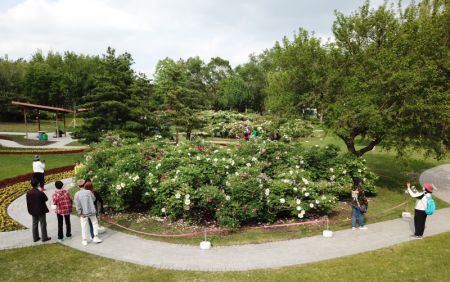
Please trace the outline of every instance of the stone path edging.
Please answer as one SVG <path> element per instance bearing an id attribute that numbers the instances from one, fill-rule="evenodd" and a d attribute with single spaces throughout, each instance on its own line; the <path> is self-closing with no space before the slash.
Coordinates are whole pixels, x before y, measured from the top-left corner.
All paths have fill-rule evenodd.
<path id="1" fill-rule="evenodd" d="M 66 144 L 68 144 L 74 141 L 76 141 L 70 137 L 70 132 L 69 134 L 68 132 L 67 137 L 53 138 L 54 137 L 49 135 L 49 141 L 54 141 L 55 143 L 50 144 L 42 146 L 30 146 L 22 145 L 14 141 L 0 139 L 0 145 L 11 148 L 26 148 L 35 149 L 39 148 L 41 149 L 45 148 L 50 149 L 65 149 L 86 148 L 86 146 L 66 146 Z M 25 135 L 25 133 L 11 132 L 0 132 L 0 135 L 4 134 L 5 135 Z M 28 133 L 29 139 L 36 139 L 37 141 L 37 133 Z"/>
<path id="2" fill-rule="evenodd" d="M 400 219 L 392 220 L 368 225 L 369 230 L 357 230 L 353 231 L 349 229 L 335 232 L 333 238 L 325 238 L 321 236 L 259 244 L 255 244 L 232 246 L 214 247 L 210 250 L 200 250 L 198 246 L 182 245 L 147 240 L 131 235 L 108 229 L 102 237 L 103 243 L 95 245 L 91 243 L 87 246 L 81 245 L 79 218 L 72 216 L 73 239 L 64 241 L 63 244 L 79 250 L 113 259 L 154 267 L 168 269 L 206 271 L 241 271 L 280 267 L 320 261 L 364 252 L 378 249 L 409 241 L 412 228 L 411 222 Z M 421 183 L 428 181 L 435 183 L 439 190 L 435 195 L 450 203 L 450 183 L 448 177 L 450 173 L 450 165 L 443 165 L 425 171 L 420 178 Z M 450 208 L 438 210 L 435 215 L 428 217 L 425 235 L 428 236 L 450 231 Z M 20 246 L 31 245 L 31 230 L 0 233 L 0 249 L 16 244 Z M 31 224 L 31 218 L 26 211 L 25 196 L 21 196 L 7 208 L 10 216 L 25 226 L 29 228 Z M 49 235 L 56 239 L 56 217 L 51 211 L 47 218 Z M 47 195 L 52 195 L 54 188 L 53 184 L 48 184 L 47 189 Z"/>

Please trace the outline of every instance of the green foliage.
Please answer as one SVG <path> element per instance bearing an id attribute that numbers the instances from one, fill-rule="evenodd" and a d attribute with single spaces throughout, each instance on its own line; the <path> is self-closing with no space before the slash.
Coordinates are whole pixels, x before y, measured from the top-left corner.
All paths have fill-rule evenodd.
<path id="1" fill-rule="evenodd" d="M 300 218 L 313 217 L 330 212 L 339 198 L 349 197 L 353 177 L 365 178 L 365 188 L 368 194 L 375 194 L 374 175 L 366 170 L 363 160 L 345 155 L 339 155 L 337 147 L 330 146 L 307 149 L 298 145 L 275 142 L 246 142 L 234 147 L 216 147 L 199 143 L 180 143 L 175 146 L 159 141 L 160 136 L 155 136 L 154 140 L 138 143 L 134 140 L 121 139 L 117 136 L 107 136 L 105 140 L 87 155 L 84 168 L 77 177 L 91 177 L 95 185 L 111 207 L 117 210 L 148 210 L 152 215 L 167 216 L 173 219 L 182 218 L 189 221 L 216 220 L 220 225 L 236 228 L 245 223 L 252 222 L 272 222 L 279 218 Z"/>

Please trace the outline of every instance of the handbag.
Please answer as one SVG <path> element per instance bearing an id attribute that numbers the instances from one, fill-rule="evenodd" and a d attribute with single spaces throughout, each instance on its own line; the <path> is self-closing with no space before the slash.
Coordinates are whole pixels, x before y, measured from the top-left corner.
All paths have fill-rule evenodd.
<path id="1" fill-rule="evenodd" d="M 367 212 L 368 207 L 368 203 L 366 204 L 364 204 L 360 205 L 358 200 L 356 200 L 358 205 L 358 209 L 359 209 L 362 214 L 363 212 L 363 214 Z"/>

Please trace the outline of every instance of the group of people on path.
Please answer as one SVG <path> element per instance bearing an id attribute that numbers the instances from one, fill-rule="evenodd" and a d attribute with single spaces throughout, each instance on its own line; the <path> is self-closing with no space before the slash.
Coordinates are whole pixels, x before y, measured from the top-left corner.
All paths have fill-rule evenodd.
<path id="1" fill-rule="evenodd" d="M 63 189 L 64 183 L 58 180 L 55 183 L 56 190 L 52 196 L 51 207 L 56 213 L 58 225 L 58 241 L 62 242 L 64 238 L 63 226 L 65 221 L 66 230 L 65 234 L 66 239 L 71 239 L 72 236 L 70 216 L 73 203 L 80 218 L 82 238 L 82 245 L 88 245 L 88 229 L 90 232 L 90 237 L 93 243 L 99 243 L 103 241 L 98 237 L 100 227 L 97 218 L 99 211 L 103 212 L 103 201 L 99 193 L 93 189 L 93 183 L 88 179 L 79 179 L 76 184 L 81 189 L 76 192 L 73 201 L 67 190 Z M 37 154 L 33 160 L 33 176 L 31 180 L 31 184 L 32 188 L 26 194 L 27 209 L 32 218 L 32 233 L 34 242 L 41 240 L 44 242 L 51 240 L 47 233 L 47 226 L 46 215 L 49 211 L 46 203 L 48 198 L 44 191 L 44 176 L 45 162 L 40 162 L 40 158 Z M 40 226 L 42 239 L 39 235 L 39 224 Z M 100 204 L 100 209 L 97 205 Z"/>
<path id="2" fill-rule="evenodd" d="M 424 233 L 426 220 L 428 215 L 433 213 L 435 208 L 434 202 L 432 199 L 433 185 L 430 183 L 423 183 L 423 191 L 418 192 L 413 185 L 412 188 L 408 181 L 406 191 L 410 196 L 416 199 L 414 218 L 414 234 L 410 235 L 415 239 L 422 239 Z M 351 203 L 352 209 L 352 230 L 356 230 L 357 221 L 361 230 L 366 230 L 367 228 L 364 224 L 364 215 L 368 207 L 368 201 L 366 197 L 362 186 L 363 180 L 359 178 L 355 178 L 351 193 L 352 199 Z"/>

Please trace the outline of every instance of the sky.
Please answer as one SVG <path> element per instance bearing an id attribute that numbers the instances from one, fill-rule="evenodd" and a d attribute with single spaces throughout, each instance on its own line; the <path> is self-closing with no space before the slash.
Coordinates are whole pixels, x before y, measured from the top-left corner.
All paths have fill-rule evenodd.
<path id="1" fill-rule="evenodd" d="M 363 4 L 363 0 L 188 0 L 23 0 L 0 0 L 0 56 L 8 55 L 10 59 L 30 59 L 32 54 L 40 50 L 45 54 L 49 51 L 63 53 L 67 51 L 91 55 L 100 55 L 105 53 L 108 46 L 115 48 L 118 53 L 129 52 L 135 61 L 133 69 L 138 72 L 142 72 L 151 77 L 159 60 L 167 57 L 175 59 L 198 56 L 207 62 L 213 57 L 219 56 L 230 61 L 231 65 L 235 66 L 246 62 L 251 53 L 257 54 L 272 47 L 276 41 L 286 36 L 290 38 L 300 27 L 312 32 L 324 40 L 332 39 L 331 27 L 335 18 L 334 11 L 350 14 Z M 379 7 L 385 0 L 370 0 L 371 7 Z"/>

